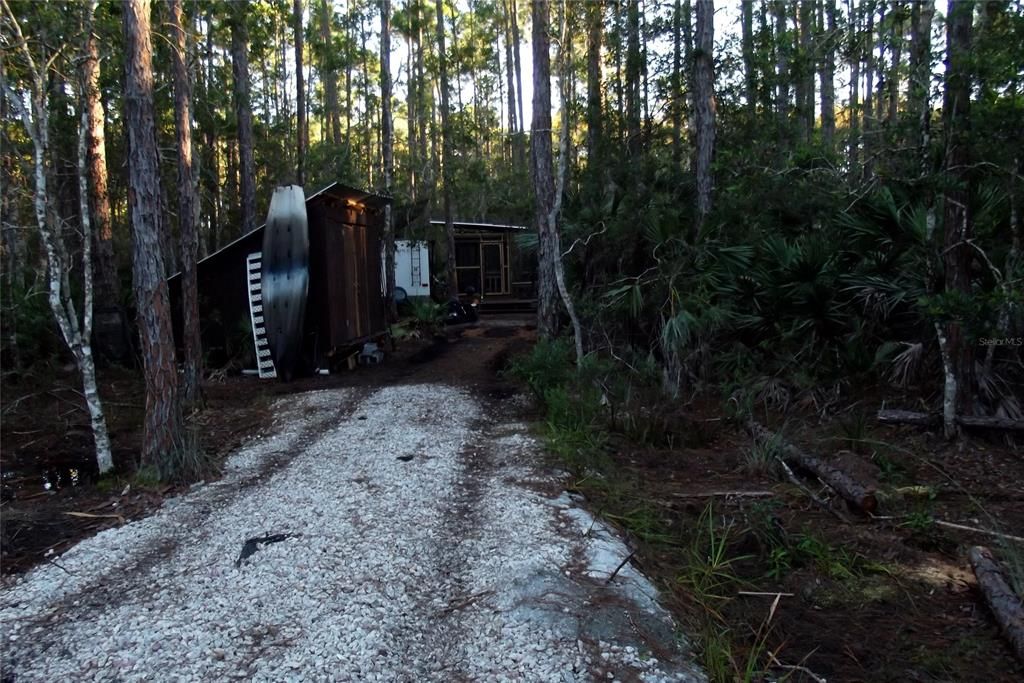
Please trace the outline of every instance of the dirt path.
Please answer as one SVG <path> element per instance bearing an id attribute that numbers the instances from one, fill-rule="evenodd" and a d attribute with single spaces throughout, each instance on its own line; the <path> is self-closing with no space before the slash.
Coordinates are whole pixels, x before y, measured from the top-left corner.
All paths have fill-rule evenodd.
<path id="1" fill-rule="evenodd" d="M 7 586 L 0 594 L 5 680 L 294 680 L 469 681 L 700 680 L 668 615 L 656 602 L 654 588 L 628 564 L 606 582 L 629 551 L 613 534 L 562 494 L 559 479 L 543 466 L 539 446 L 519 418 L 519 399 L 482 381 L 459 387 L 437 381 L 448 366 L 471 361 L 452 355 L 419 369 L 391 373 L 389 386 L 339 388 L 284 396 L 274 403 L 275 429 L 230 458 L 225 478 L 168 501 L 153 516 L 94 536 Z M 284 534 L 284 540 L 265 545 L 235 566 L 247 538 Z M 501 345 L 482 346 L 473 364 L 493 363 Z"/>

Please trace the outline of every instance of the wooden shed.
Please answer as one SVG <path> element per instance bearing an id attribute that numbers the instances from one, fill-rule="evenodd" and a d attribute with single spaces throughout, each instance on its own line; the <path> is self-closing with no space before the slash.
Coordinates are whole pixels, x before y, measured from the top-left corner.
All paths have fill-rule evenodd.
<path id="1" fill-rule="evenodd" d="M 335 183 L 306 198 L 309 247 L 309 282 L 302 343 L 303 357 L 302 371 L 308 372 L 327 367 L 339 352 L 355 348 L 367 341 L 385 336 L 388 330 L 380 258 L 383 236 L 383 209 L 389 198 Z M 199 261 L 197 272 L 201 327 L 204 347 L 209 363 L 215 366 L 237 359 L 250 366 L 264 355 L 259 348 L 260 312 L 258 277 L 266 227 L 262 225 Z M 180 274 L 170 279 L 176 338 L 181 339 Z"/>
<path id="2" fill-rule="evenodd" d="M 453 224 L 455 235 L 457 291 L 464 295 L 470 288 L 492 303 L 503 300 L 529 302 L 535 298 L 535 267 L 531 255 L 523 254 L 516 244 L 517 236 L 530 233 L 527 227 L 518 225 L 457 220 Z M 431 225 L 439 229 L 445 226 L 444 220 L 432 220 Z"/>

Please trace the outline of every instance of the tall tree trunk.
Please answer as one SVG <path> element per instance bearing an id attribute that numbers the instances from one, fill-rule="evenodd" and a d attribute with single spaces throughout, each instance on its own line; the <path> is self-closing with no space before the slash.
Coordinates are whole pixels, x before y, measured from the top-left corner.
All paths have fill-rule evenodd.
<path id="1" fill-rule="evenodd" d="M 86 177 L 91 179 L 88 195 L 94 229 L 92 233 L 96 256 L 96 288 L 100 305 L 96 313 L 97 326 L 96 343 L 101 355 L 108 359 L 125 360 L 130 352 L 126 339 L 126 316 L 121 304 L 120 288 L 114 251 L 112 222 L 105 148 L 105 114 L 99 86 L 100 64 L 98 42 L 90 27 L 81 64 L 81 75 L 88 118 L 87 141 L 87 160 L 90 171 Z M 93 7 L 93 0 L 89 0 L 88 5 Z"/>
<path id="2" fill-rule="evenodd" d="M 682 9 L 680 0 L 675 0 L 672 18 L 672 26 L 673 62 L 670 83 L 671 92 L 668 99 L 670 109 L 672 128 L 672 155 L 673 165 L 678 173 L 680 169 L 682 160 L 682 119 L 683 115 L 682 100 L 682 39 L 681 35 Z M 746 16 L 750 9 L 750 3 L 743 3 L 743 10 Z"/>
<path id="3" fill-rule="evenodd" d="M 696 45 L 694 70 L 695 82 L 696 154 L 697 214 L 698 224 L 702 224 L 712 207 L 713 178 L 711 168 L 714 150 L 716 128 L 715 123 L 716 104 L 715 100 L 713 58 L 714 40 L 714 11 L 713 0 L 696 0 Z"/>
<path id="4" fill-rule="evenodd" d="M 627 151 L 631 157 L 637 157 L 642 147 L 641 126 L 641 82 L 642 63 L 640 47 L 639 12 L 638 0 L 626 0 L 627 14 L 627 49 L 625 73 L 625 86 L 627 137 Z"/>
<path id="5" fill-rule="evenodd" d="M 88 114 L 87 142 L 89 173 L 91 180 L 89 196 L 94 229 L 96 252 L 96 292 L 104 307 L 118 307 L 121 300 L 113 246 L 113 236 L 105 146 L 105 114 L 99 86 L 100 72 L 99 47 L 95 36 L 91 31 L 86 37 L 86 45 L 82 62 L 81 73 L 85 90 L 85 104 Z M 88 0 L 88 4 L 94 4 L 95 0 Z"/>
<path id="6" fill-rule="evenodd" d="M 332 13 L 330 0 L 321 0 L 320 9 L 320 35 L 323 46 L 323 61 L 321 68 L 327 114 L 326 119 L 328 126 L 329 133 L 328 137 L 337 148 L 341 146 L 340 113 L 337 72 L 333 65 L 332 22 Z"/>
<path id="7" fill-rule="evenodd" d="M 826 146 L 831 148 L 834 139 L 836 123 L 835 116 L 835 92 L 834 88 L 835 50 L 837 38 L 836 9 L 835 0 L 823 0 L 820 17 L 820 23 L 823 30 L 819 30 L 819 34 L 824 36 L 824 49 L 819 61 L 819 75 L 821 95 L 822 123 L 822 137 Z"/>
<path id="8" fill-rule="evenodd" d="M 306 97 L 304 79 L 304 66 L 303 62 L 304 42 L 303 11 L 302 0 L 293 0 L 293 24 L 296 70 L 297 135 L 296 140 L 296 177 L 297 185 L 305 186 L 305 161 L 307 144 Z"/>
<path id="9" fill-rule="evenodd" d="M 374 171 L 376 164 L 376 160 L 373 149 L 373 121 L 371 99 L 369 61 L 366 57 L 369 31 L 366 27 L 365 17 L 360 15 L 360 35 L 361 39 L 360 54 L 364 56 L 361 61 L 362 67 L 363 102 L 365 115 L 365 119 L 363 127 L 363 145 L 365 157 L 367 178 L 367 184 L 372 186 L 374 182 Z"/>
<path id="10" fill-rule="evenodd" d="M 972 219 L 969 208 L 970 160 L 969 136 L 970 116 L 972 23 L 974 3 L 969 0 L 949 0 L 947 15 L 947 47 L 945 91 L 943 107 L 946 138 L 946 165 L 947 185 L 944 198 L 944 241 L 945 291 L 969 298 L 971 294 L 970 267 L 974 251 L 970 243 L 972 236 Z M 974 387 L 974 348 L 965 337 L 962 320 L 954 316 L 945 326 L 945 355 L 947 359 L 943 412 L 946 438 L 952 438 L 957 434 L 956 415 L 973 415 Z"/>
<path id="11" fill-rule="evenodd" d="M 391 43 L 390 34 L 391 5 L 390 0 L 381 0 L 380 8 L 381 16 L 381 101 L 382 147 L 384 188 L 386 194 L 390 196 L 393 182 L 393 149 L 392 88 L 390 66 Z M 391 203 L 387 203 L 384 208 L 385 270 L 385 287 L 392 319 L 397 319 L 397 310 L 394 298 L 395 282 L 395 238 Z"/>
<path id="12" fill-rule="evenodd" d="M 870 0 L 867 4 L 867 21 L 865 29 L 866 38 L 863 42 L 865 81 L 862 134 L 863 134 L 863 176 L 868 179 L 872 174 L 875 126 L 874 87 L 875 72 L 874 41 L 875 1 Z"/>
<path id="13" fill-rule="evenodd" d="M 182 0 L 170 0 L 170 14 L 172 38 L 172 58 L 174 74 L 175 119 L 178 153 L 179 227 L 181 247 L 181 278 L 184 350 L 184 369 L 182 389 L 182 397 L 187 406 L 201 401 L 202 349 L 200 334 L 196 264 L 198 245 L 195 217 L 195 198 L 192 173 L 191 90 L 186 63 L 186 37 L 183 25 Z"/>
<path id="14" fill-rule="evenodd" d="M 406 35 L 407 67 L 408 76 L 406 89 L 408 157 L 410 198 L 414 204 L 417 198 L 418 164 L 418 139 L 417 132 L 418 126 L 417 119 L 419 114 L 418 95 L 418 86 L 415 67 L 415 56 L 412 38 L 412 25 Z M 406 11 L 410 22 L 414 21 L 412 17 L 412 7 L 415 0 L 406 0 Z"/>
<path id="15" fill-rule="evenodd" d="M 910 53 L 910 81 L 908 97 L 908 108 L 916 123 L 916 144 L 918 152 L 920 175 L 924 176 L 929 172 L 928 150 L 930 143 L 931 104 L 930 100 L 931 80 L 931 30 L 935 11 L 934 0 L 923 0 L 919 2 L 914 2 L 911 7 L 912 43 Z"/>
<path id="16" fill-rule="evenodd" d="M 897 123 L 900 76 L 900 69 L 902 58 L 903 28 L 903 15 L 901 9 L 897 6 L 893 12 L 890 35 L 892 56 L 889 73 L 887 77 L 888 85 L 888 111 L 886 117 L 886 126 L 892 129 Z"/>
<path id="17" fill-rule="evenodd" d="M 782 0 L 773 0 L 773 12 L 775 20 L 775 46 L 777 51 L 776 60 L 776 109 L 779 120 L 785 126 L 788 122 L 790 103 L 790 72 L 789 55 L 790 49 L 786 10 L 786 3 Z"/>
<path id="18" fill-rule="evenodd" d="M 559 79 L 562 111 L 559 141 L 559 156 L 557 184 L 554 188 L 554 201 L 547 218 L 548 234 L 551 244 L 548 252 L 554 260 L 553 264 L 556 285 L 573 327 L 577 366 L 583 365 L 584 349 L 582 327 L 566 282 L 562 257 L 559 225 L 558 225 L 570 164 L 570 136 L 571 124 L 568 110 L 572 97 L 572 78 L 573 66 L 572 49 L 573 41 L 571 36 L 573 30 L 570 0 L 562 0 L 561 25 L 559 45 Z"/>
<path id="19" fill-rule="evenodd" d="M 594 2 L 586 5 L 588 30 L 587 57 L 587 140 L 588 168 L 600 173 L 601 157 L 600 149 L 603 143 L 603 120 L 601 82 L 601 56 L 603 4 Z"/>
<path id="20" fill-rule="evenodd" d="M 859 36 L 858 31 L 858 7 L 853 0 L 847 0 L 847 5 L 849 21 L 850 63 L 850 100 L 848 110 L 849 129 L 848 150 L 848 163 L 850 179 L 853 180 L 859 177 L 860 173 L 859 163 L 860 159 L 859 92 L 861 55 L 858 45 Z"/>
<path id="21" fill-rule="evenodd" d="M 534 189 L 534 220 L 538 234 L 538 334 L 543 338 L 554 338 L 558 331 L 558 317 L 557 304 L 559 295 L 555 264 L 561 255 L 555 252 L 556 244 L 552 238 L 550 218 L 556 205 L 552 160 L 550 70 L 548 5 L 543 2 L 533 2 L 532 7 L 533 92 L 533 115 L 531 129 L 531 158 Z"/>
<path id="22" fill-rule="evenodd" d="M 757 86 L 757 75 L 754 57 L 753 26 L 753 2 L 741 2 L 741 48 L 744 78 L 744 89 L 746 104 L 749 113 L 752 117 L 756 112 Z M 678 12 L 678 0 L 676 4 Z"/>
<path id="23" fill-rule="evenodd" d="M 815 117 L 815 108 L 814 79 L 815 75 L 813 35 L 814 31 L 814 8 L 815 0 L 800 0 L 798 13 L 799 25 L 800 56 L 797 86 L 798 92 L 797 98 L 800 115 L 801 136 L 805 141 L 809 141 L 813 132 Z"/>
<path id="24" fill-rule="evenodd" d="M 232 56 L 235 102 L 238 132 L 239 179 L 241 199 L 241 234 L 249 234 L 256 226 L 255 176 L 252 117 L 251 112 L 248 55 L 248 39 L 247 19 L 249 8 L 248 0 L 240 0 L 234 7 L 234 14 L 231 27 Z"/>
<path id="25" fill-rule="evenodd" d="M 129 169 L 131 184 L 129 199 L 133 233 L 134 285 L 146 385 L 146 409 L 141 463 L 158 467 L 164 475 L 172 453 L 182 448 L 181 421 L 174 343 L 167 283 L 163 276 L 164 271 L 161 232 L 159 157 L 154 119 L 149 0 L 124 0 L 123 11 L 126 63 L 125 94 L 125 120 L 129 141 Z"/>
<path id="26" fill-rule="evenodd" d="M 515 83 L 516 73 L 516 59 L 514 55 L 512 24 L 512 16 L 515 11 L 515 0 L 509 0 L 506 6 L 506 38 L 505 42 L 506 62 L 506 76 L 508 92 L 508 114 L 513 168 L 521 168 L 524 162 L 525 153 L 523 137 L 521 133 L 521 122 L 517 115 L 517 91 Z"/>
<path id="27" fill-rule="evenodd" d="M 521 133 L 525 124 L 523 102 L 522 69 L 520 47 L 521 37 L 518 22 L 517 0 L 508 0 L 510 11 L 514 65 L 516 80 L 516 92 L 519 128 Z"/>
<path id="28" fill-rule="evenodd" d="M 446 269 L 448 297 L 458 296 L 455 253 L 454 225 L 451 201 L 452 160 L 451 156 L 451 132 L 449 126 L 449 93 L 443 0 L 436 0 L 436 28 L 438 53 L 441 129 L 441 169 L 447 253 Z"/>

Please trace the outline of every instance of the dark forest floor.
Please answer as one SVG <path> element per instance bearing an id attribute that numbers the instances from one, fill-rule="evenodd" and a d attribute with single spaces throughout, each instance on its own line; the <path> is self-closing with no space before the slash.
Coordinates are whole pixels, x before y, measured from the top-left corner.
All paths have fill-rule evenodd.
<path id="1" fill-rule="evenodd" d="M 722 669 L 743 670 L 751 653 L 774 677 L 814 681 L 801 667 L 831 681 L 1020 681 L 1024 674 L 980 598 L 965 555 L 971 544 L 989 545 L 1003 560 L 1024 563 L 1024 544 L 1009 553 L 995 538 L 935 526 L 937 519 L 1019 535 L 1024 531 L 1024 457 L 1001 437 L 971 435 L 959 446 L 923 429 L 879 426 L 872 419 L 879 396 L 864 395 L 821 416 L 810 406 L 759 416 L 809 452 L 825 454 L 842 450 L 879 482 L 879 518 L 866 517 L 832 501 L 850 523 L 815 505 L 802 490 L 750 465 L 750 440 L 739 425 L 728 420 L 720 400 L 696 401 L 667 415 L 667 428 L 654 439 L 613 432 L 606 447 L 620 486 L 595 488 L 583 480 L 573 483 L 610 522 L 621 527 L 637 545 L 636 564 L 665 590 L 667 600 L 704 648 L 704 662 L 728 662 Z M 182 489 L 132 479 L 131 470 L 140 440 L 143 386 L 132 370 L 106 370 L 100 374 L 119 474 L 96 483 L 91 466 L 91 436 L 75 373 L 66 370 L 24 374 L 3 384 L 2 449 L 2 572 L 21 573 L 91 534 L 146 514 Z M 511 355 L 528 348 L 534 334 L 528 328 L 502 326 L 448 331 L 448 337 L 405 342 L 382 366 L 282 384 L 238 376 L 205 385 L 208 409 L 190 418 L 205 448 L 221 459 L 263 428 L 270 400 L 282 394 L 334 387 L 434 381 L 470 385 L 503 399 L 514 390 L 500 374 Z M 719 581 L 707 582 L 703 592 L 692 589 L 694 576 L 707 568 L 709 517 L 722 550 Z"/>

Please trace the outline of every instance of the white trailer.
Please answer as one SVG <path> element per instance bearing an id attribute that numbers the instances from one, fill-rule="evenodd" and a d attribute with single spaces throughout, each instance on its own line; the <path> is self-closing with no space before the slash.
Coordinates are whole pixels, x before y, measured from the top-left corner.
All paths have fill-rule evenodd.
<path id="1" fill-rule="evenodd" d="M 430 261 L 428 244 L 424 241 L 396 240 L 395 245 L 395 286 L 404 289 L 408 297 L 430 297 Z M 383 252 L 381 273 L 386 273 Z"/>

